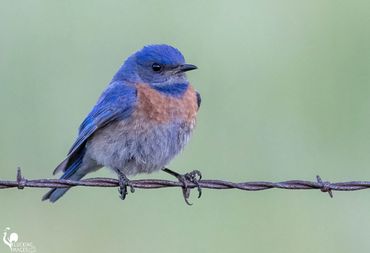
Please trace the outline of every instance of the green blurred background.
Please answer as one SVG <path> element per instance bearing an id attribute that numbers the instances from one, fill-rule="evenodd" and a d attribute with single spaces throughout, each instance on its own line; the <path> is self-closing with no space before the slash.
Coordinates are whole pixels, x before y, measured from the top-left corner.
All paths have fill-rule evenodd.
<path id="1" fill-rule="evenodd" d="M 184 152 L 171 163 L 170 168 L 182 172 L 200 169 L 205 177 L 238 181 L 306 179 L 313 180 L 317 174 L 330 181 L 370 180 L 370 1 L 311 0 L 307 1 L 284 0 L 212 1 L 149 1 L 81 1 L 1 0 L 0 12 L 0 178 L 13 179 L 17 165 L 22 167 L 26 178 L 50 178 L 53 169 L 64 157 L 76 135 L 77 128 L 124 59 L 145 44 L 166 43 L 176 46 L 183 52 L 188 62 L 198 65 L 200 69 L 189 74 L 189 78 L 202 95 L 203 101 L 195 134 Z M 193 207 L 185 206 L 180 189 L 138 190 L 122 203 L 115 188 L 74 188 L 54 205 L 40 200 L 46 189 L 0 190 L 0 230 L 10 227 L 19 234 L 19 241 L 32 241 L 38 252 L 301 252 L 370 252 L 370 191 L 336 193 L 333 199 L 318 191 L 294 191 L 274 190 L 255 192 L 205 190 L 200 201 L 192 194 Z M 173 179 L 163 172 L 144 177 Z M 91 176 L 115 176 L 106 169 Z M 1 241 L 0 252 L 11 252 Z"/>

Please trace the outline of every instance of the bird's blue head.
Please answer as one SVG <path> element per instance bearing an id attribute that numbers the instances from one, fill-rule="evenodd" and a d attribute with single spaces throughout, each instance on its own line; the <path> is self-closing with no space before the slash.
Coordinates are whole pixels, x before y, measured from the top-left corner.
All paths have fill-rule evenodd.
<path id="1" fill-rule="evenodd" d="M 134 83 L 147 83 L 153 86 L 161 87 L 173 84 L 184 83 L 188 83 L 185 72 L 196 69 L 197 67 L 190 64 L 186 64 L 183 56 L 179 50 L 169 45 L 148 45 L 135 53 L 128 58 L 113 78 L 113 81 L 125 80 Z"/>

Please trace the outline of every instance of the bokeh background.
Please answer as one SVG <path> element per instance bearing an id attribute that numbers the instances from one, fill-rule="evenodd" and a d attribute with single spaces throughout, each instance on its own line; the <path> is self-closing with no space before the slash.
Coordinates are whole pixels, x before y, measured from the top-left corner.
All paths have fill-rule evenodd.
<path id="1" fill-rule="evenodd" d="M 31 178 L 51 178 L 52 170 L 64 157 L 76 135 L 77 128 L 124 59 L 134 51 L 149 43 L 167 43 L 178 47 L 184 54 L 188 62 L 199 66 L 199 70 L 189 73 L 189 78 L 202 95 L 203 101 L 199 116 L 198 127 L 185 151 L 171 163 L 170 168 L 182 172 L 200 168 L 204 177 L 237 181 L 306 179 L 314 181 L 316 174 L 330 181 L 370 180 L 370 2 L 363 0 L 346 1 L 328 0 L 298 1 L 294 0 L 186 1 L 117 1 L 82 1 L 2 0 L 0 10 L 0 178 L 13 179 L 18 165 L 22 167 L 25 176 Z M 180 189 L 138 190 L 122 203 L 115 188 L 74 188 L 55 204 L 41 201 L 44 189 L 0 190 L 0 230 L 9 227 L 19 235 L 19 241 L 33 242 L 39 252 L 298 252 L 370 252 L 370 191 L 340 192 L 332 199 L 319 191 L 296 191 L 274 190 L 254 192 L 204 190 L 203 196 L 199 201 L 192 195 L 193 206 L 184 205 Z M 144 177 L 171 179 L 164 172 Z M 115 176 L 107 170 L 102 170 L 93 176 Z M 10 252 L 6 245 L 0 242 L 0 252 Z"/>

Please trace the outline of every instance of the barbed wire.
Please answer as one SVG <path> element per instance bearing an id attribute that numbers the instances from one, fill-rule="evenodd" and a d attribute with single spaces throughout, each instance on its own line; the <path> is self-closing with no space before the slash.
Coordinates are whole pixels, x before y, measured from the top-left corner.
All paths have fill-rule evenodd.
<path id="1" fill-rule="evenodd" d="M 273 188 L 291 190 L 305 190 L 314 189 L 329 193 L 330 197 L 333 197 L 332 191 L 352 191 L 368 189 L 370 188 L 370 181 L 353 181 L 332 183 L 328 181 L 323 181 L 318 175 L 315 181 L 297 180 L 293 180 L 278 182 L 256 181 L 254 182 L 242 182 L 238 183 L 221 180 L 200 180 L 198 183 L 201 188 L 208 189 L 217 189 L 221 190 L 228 189 L 236 189 L 248 191 L 258 191 L 271 189 Z M 13 188 L 23 189 L 27 187 L 32 188 L 65 188 L 78 186 L 93 187 L 119 187 L 119 180 L 111 178 L 90 178 L 77 181 L 58 179 L 27 179 L 22 176 L 20 167 L 17 171 L 16 180 L 0 180 L 0 189 Z M 154 189 L 172 187 L 184 187 L 183 182 L 158 179 L 141 179 L 129 181 L 134 188 L 143 189 Z M 199 187 L 198 185 L 189 181 L 186 186 L 190 189 Z"/>

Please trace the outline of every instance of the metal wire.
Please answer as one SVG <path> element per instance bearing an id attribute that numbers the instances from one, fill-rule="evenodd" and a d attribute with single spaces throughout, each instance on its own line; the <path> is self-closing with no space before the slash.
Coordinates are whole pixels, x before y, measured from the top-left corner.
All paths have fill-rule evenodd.
<path id="1" fill-rule="evenodd" d="M 221 190 L 226 189 L 236 189 L 248 191 L 258 191 L 276 188 L 280 189 L 299 190 L 319 189 L 323 192 L 328 192 L 331 198 L 332 196 L 333 198 L 332 191 L 352 191 L 368 189 L 370 188 L 370 181 L 353 181 L 332 183 L 327 181 L 324 181 L 317 175 L 317 181 L 293 180 L 278 182 L 268 182 L 264 181 L 248 182 L 242 182 L 238 183 L 220 180 L 199 180 L 199 187 L 206 189 L 217 189 Z M 36 179 L 28 180 L 22 176 L 20 168 L 18 168 L 16 180 L 0 180 L 0 189 L 15 188 L 22 189 L 27 187 L 32 188 L 62 188 L 78 186 L 99 187 L 118 187 L 120 182 L 116 179 L 108 178 L 92 178 L 79 181 L 56 179 Z M 153 179 L 141 179 L 139 180 L 132 180 L 131 183 L 133 187 L 141 189 L 154 189 L 172 187 L 183 187 L 183 183 L 176 181 Z M 190 182 L 186 184 L 188 188 L 197 188 L 196 184 Z"/>

